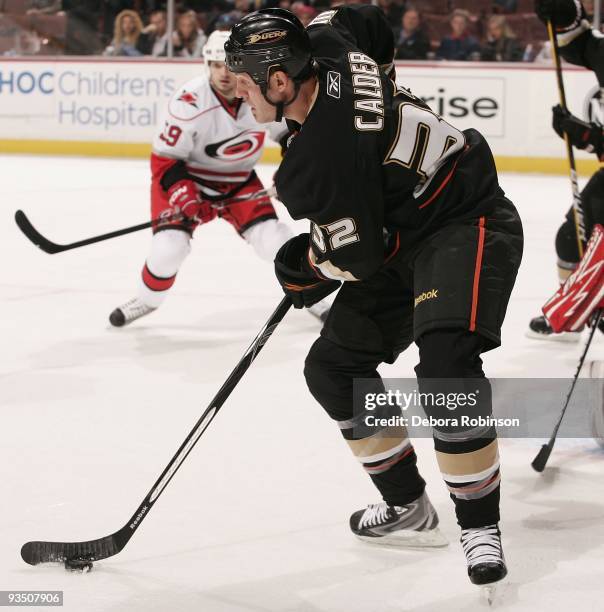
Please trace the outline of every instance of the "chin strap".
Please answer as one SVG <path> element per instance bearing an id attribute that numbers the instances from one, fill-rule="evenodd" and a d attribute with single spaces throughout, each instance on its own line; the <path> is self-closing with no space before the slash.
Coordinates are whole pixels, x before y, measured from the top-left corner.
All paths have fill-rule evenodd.
<path id="1" fill-rule="evenodd" d="M 301 85 L 301 82 L 297 81 L 294 81 L 294 95 L 289 101 L 285 102 L 274 102 L 269 99 L 265 90 L 263 93 L 263 96 L 267 102 L 276 108 L 276 116 L 275 121 L 280 123 L 283 118 L 284 111 L 285 107 L 293 103 L 298 97 Z"/>

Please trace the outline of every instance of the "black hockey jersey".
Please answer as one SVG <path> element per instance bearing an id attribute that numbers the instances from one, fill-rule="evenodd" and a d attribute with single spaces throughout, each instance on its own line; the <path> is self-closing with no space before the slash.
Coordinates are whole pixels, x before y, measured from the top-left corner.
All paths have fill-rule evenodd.
<path id="1" fill-rule="evenodd" d="M 599 125 L 603 129 L 598 132 L 600 139 L 600 146 L 595 146 L 596 152 L 601 151 L 604 147 L 604 35 L 591 28 L 591 24 L 585 19 L 581 19 L 575 29 L 557 35 L 560 46 L 560 53 L 562 57 L 571 63 L 585 67 L 593 71 L 597 78 L 600 89 L 599 96 L 599 112 L 592 112 L 591 122 Z M 603 161 L 601 155 L 599 161 Z"/>
<path id="2" fill-rule="evenodd" d="M 560 43 L 560 53 L 564 59 L 571 63 L 585 67 L 595 72 L 600 87 L 604 89 L 604 37 L 600 32 L 593 30 L 587 20 L 582 20 L 578 27 L 565 34 L 558 34 L 558 39 Z"/>
<path id="3" fill-rule="evenodd" d="M 427 105 L 404 88 L 398 87 L 386 75 L 392 68 L 394 49 L 392 33 L 380 10 L 370 5 L 340 7 L 320 14 L 308 27 L 313 56 L 317 65 L 318 87 L 316 99 L 298 134 L 291 140 L 275 179 L 276 190 L 294 219 L 311 219 L 312 254 L 314 261 L 324 275 L 341 280 L 365 279 L 381 266 L 385 258 L 384 231 L 396 236 L 402 249 L 413 249 L 422 239 L 443 225 L 455 220 L 479 217 L 492 209 L 494 200 L 503 193 L 499 187 L 492 155 L 484 138 L 475 130 L 460 131 L 431 111 Z"/>

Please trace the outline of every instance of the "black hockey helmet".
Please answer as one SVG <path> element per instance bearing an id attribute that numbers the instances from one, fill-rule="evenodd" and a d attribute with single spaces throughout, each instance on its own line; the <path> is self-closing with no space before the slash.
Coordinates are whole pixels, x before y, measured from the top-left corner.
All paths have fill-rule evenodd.
<path id="1" fill-rule="evenodd" d="M 271 68 L 278 66 L 299 84 L 312 74 L 312 61 L 310 40 L 304 27 L 298 18 L 288 10 L 277 8 L 266 8 L 247 15 L 233 27 L 230 37 L 225 44 L 226 64 L 233 73 L 247 73 L 261 89 L 262 93 L 266 95 Z"/>

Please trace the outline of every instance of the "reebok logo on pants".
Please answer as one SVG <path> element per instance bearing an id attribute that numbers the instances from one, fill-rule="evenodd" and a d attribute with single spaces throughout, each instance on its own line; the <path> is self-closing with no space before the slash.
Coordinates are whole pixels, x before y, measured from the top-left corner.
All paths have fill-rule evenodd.
<path id="1" fill-rule="evenodd" d="M 432 299 L 438 297 L 438 289 L 433 289 L 427 292 L 424 292 L 417 297 L 415 299 L 414 306 L 415 308 L 421 303 L 426 300 Z"/>

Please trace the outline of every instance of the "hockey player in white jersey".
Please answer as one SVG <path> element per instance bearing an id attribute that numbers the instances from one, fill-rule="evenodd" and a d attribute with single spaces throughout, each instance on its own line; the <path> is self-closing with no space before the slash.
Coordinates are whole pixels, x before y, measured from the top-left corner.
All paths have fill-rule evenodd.
<path id="1" fill-rule="evenodd" d="M 248 105 L 235 96 L 236 79 L 225 66 L 224 44 L 230 33 L 215 30 L 204 47 L 206 73 L 187 82 L 172 96 L 153 142 L 151 161 L 151 218 L 165 217 L 166 222 L 155 227 L 150 250 L 140 276 L 137 296 L 114 310 L 110 315 L 111 325 L 120 327 L 148 314 L 160 306 L 175 281 L 178 270 L 190 251 L 190 241 L 196 226 L 219 217 L 229 222 L 262 259 L 272 262 L 277 251 L 293 234 L 288 226 L 280 222 L 268 195 L 252 196 L 265 188 L 253 169 L 262 154 L 266 134 L 265 127 L 256 122 Z M 312 313 L 323 320 L 329 307 L 320 302 Z M 286 131 L 285 125 L 273 124 L 269 130 L 275 136 Z M 224 198 L 225 205 L 216 207 L 216 197 Z"/>

